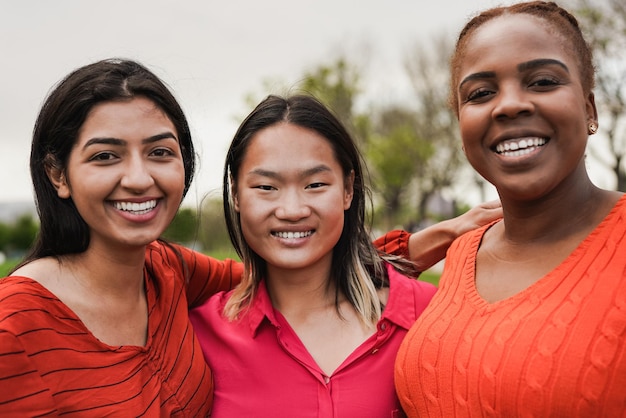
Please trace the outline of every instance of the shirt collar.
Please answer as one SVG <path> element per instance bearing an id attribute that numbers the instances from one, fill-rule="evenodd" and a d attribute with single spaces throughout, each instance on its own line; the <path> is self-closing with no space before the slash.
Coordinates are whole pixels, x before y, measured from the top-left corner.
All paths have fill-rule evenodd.
<path id="1" fill-rule="evenodd" d="M 385 319 L 403 328 L 408 330 L 415 321 L 416 316 L 416 310 L 415 291 L 408 280 L 392 266 L 385 261 L 385 265 L 388 274 L 390 287 L 388 301 L 384 308 L 381 320 Z M 258 330 L 262 323 L 266 320 L 277 329 L 280 325 L 276 318 L 275 311 L 268 293 L 265 280 L 261 280 L 258 287 L 254 300 L 250 309 L 246 316 L 249 323 L 251 333 L 253 337 L 257 335 Z"/>
<path id="2" fill-rule="evenodd" d="M 389 297 L 381 319 L 385 319 L 407 330 L 412 326 L 417 316 L 416 311 L 416 292 L 413 283 L 414 279 L 407 279 L 407 277 L 400 273 L 391 265 L 385 262 L 386 267 L 389 279 Z"/>
<path id="3" fill-rule="evenodd" d="M 257 291 L 249 311 L 246 316 L 249 323 L 251 333 L 254 338 L 258 330 L 262 323 L 266 320 L 275 327 L 279 327 L 279 324 L 276 318 L 275 313 L 266 285 L 265 280 L 261 280 L 258 286 Z"/>

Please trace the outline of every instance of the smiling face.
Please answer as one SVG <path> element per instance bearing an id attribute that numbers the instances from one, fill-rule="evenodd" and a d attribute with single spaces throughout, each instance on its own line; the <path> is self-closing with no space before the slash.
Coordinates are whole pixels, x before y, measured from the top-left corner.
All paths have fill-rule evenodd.
<path id="1" fill-rule="evenodd" d="M 350 207 L 352 196 L 351 180 L 347 185 L 342 170 L 328 141 L 314 131 L 291 124 L 282 122 L 260 130 L 251 139 L 238 172 L 235 187 L 235 208 L 239 213 L 242 232 L 247 243 L 267 264 L 269 275 L 278 270 L 286 270 L 318 268 L 328 270 L 332 259 L 332 252 L 342 233 L 344 222 L 344 211 Z"/>
<path id="2" fill-rule="evenodd" d="M 89 227 L 91 236 L 90 247 L 104 245 L 108 248 L 123 247 L 141 247 L 158 238 L 170 223 L 176 212 L 183 196 L 185 173 L 183 161 L 175 127 L 165 113 L 150 100 L 143 98 L 136 98 L 126 101 L 104 102 L 93 107 L 81 128 L 76 142 L 70 154 L 66 169 L 62 171 L 51 170 L 49 174 L 60 198 L 72 199 L 78 211 Z"/>
<path id="3" fill-rule="evenodd" d="M 596 111 L 592 93 L 583 92 L 577 58 L 567 40 L 542 19 L 524 14 L 500 16 L 484 24 L 472 34 L 459 66 L 457 87 L 459 118 L 464 147 L 468 160 L 477 171 L 497 188 L 502 199 L 508 197 L 525 200 L 539 199 L 558 188 L 577 184 L 578 180 L 586 176 L 584 157 L 587 140 L 587 127 L 590 120 L 596 120 Z"/>

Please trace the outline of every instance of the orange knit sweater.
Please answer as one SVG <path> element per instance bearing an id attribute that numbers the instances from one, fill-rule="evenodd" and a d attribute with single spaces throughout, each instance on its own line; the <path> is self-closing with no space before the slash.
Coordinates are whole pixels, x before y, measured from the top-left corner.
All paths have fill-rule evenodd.
<path id="1" fill-rule="evenodd" d="M 407 416 L 448 417 L 626 417 L 626 197 L 622 197 L 607 217 L 556 269 L 517 295 L 495 303 L 487 303 L 477 293 L 474 281 L 474 269 L 477 251 L 487 226 L 466 234 L 455 241 L 449 250 L 439 289 L 429 306 L 410 330 L 399 351 L 395 369 L 396 389 Z"/>

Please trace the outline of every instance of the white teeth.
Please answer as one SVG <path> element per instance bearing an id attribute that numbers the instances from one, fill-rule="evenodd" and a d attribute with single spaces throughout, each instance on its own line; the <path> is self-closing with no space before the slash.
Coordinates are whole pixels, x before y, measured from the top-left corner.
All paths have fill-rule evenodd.
<path id="1" fill-rule="evenodd" d="M 496 149 L 497 153 L 506 155 L 507 156 L 518 156 L 527 154 L 534 150 L 537 147 L 543 146 L 546 142 L 546 138 L 526 138 L 515 141 L 511 141 L 497 144 Z"/>
<path id="2" fill-rule="evenodd" d="M 131 202 L 114 202 L 114 207 L 119 210 L 130 212 L 134 214 L 144 214 L 155 208 L 158 201 L 154 200 L 144 202 L 139 203 Z"/>
<path id="3" fill-rule="evenodd" d="M 280 238 L 287 239 L 294 239 L 303 238 L 311 235 L 313 231 L 308 231 L 304 232 L 278 232 L 272 233 L 276 236 Z"/>

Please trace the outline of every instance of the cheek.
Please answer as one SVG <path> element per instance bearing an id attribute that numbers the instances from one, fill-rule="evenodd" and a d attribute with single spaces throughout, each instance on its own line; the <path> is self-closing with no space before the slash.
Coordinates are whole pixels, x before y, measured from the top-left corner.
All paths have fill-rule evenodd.
<path id="1" fill-rule="evenodd" d="M 266 233 L 262 228 L 262 223 L 259 219 L 248 213 L 245 208 L 240 213 L 240 227 L 243 238 L 249 247 L 262 258 L 267 258 L 266 250 L 268 249 L 267 241 L 265 243 Z"/>
<path id="2" fill-rule="evenodd" d="M 459 116 L 459 126 L 461 137 L 465 146 L 469 145 L 479 134 L 479 132 L 485 128 L 486 121 L 483 122 L 484 118 L 474 109 L 464 107 Z"/>
<path id="3" fill-rule="evenodd" d="M 348 210 L 350 206 L 346 200 L 345 194 L 342 196 L 336 196 L 328 199 L 324 202 L 316 202 L 318 210 L 321 212 L 324 212 L 324 218 L 328 219 L 333 226 L 337 229 L 342 230 L 344 224 L 345 210 Z M 345 205 L 344 207 L 342 203 Z"/>
<path id="4" fill-rule="evenodd" d="M 184 191 L 185 185 L 185 170 L 181 160 L 181 164 L 171 168 L 170 172 L 163 177 L 171 194 L 178 194 L 182 197 Z"/>
<path id="5" fill-rule="evenodd" d="M 263 206 L 262 202 L 247 199 L 245 193 L 239 195 L 238 202 L 240 223 L 242 232 L 246 241 L 251 242 L 258 234 L 258 228 L 262 225 L 263 213 L 266 209 Z"/>
<path id="6" fill-rule="evenodd" d="M 479 145 L 475 138 L 476 133 L 466 125 L 460 129 L 461 142 L 460 145 L 465 156 L 469 160 L 471 157 L 471 153 L 475 150 L 473 149 Z"/>

